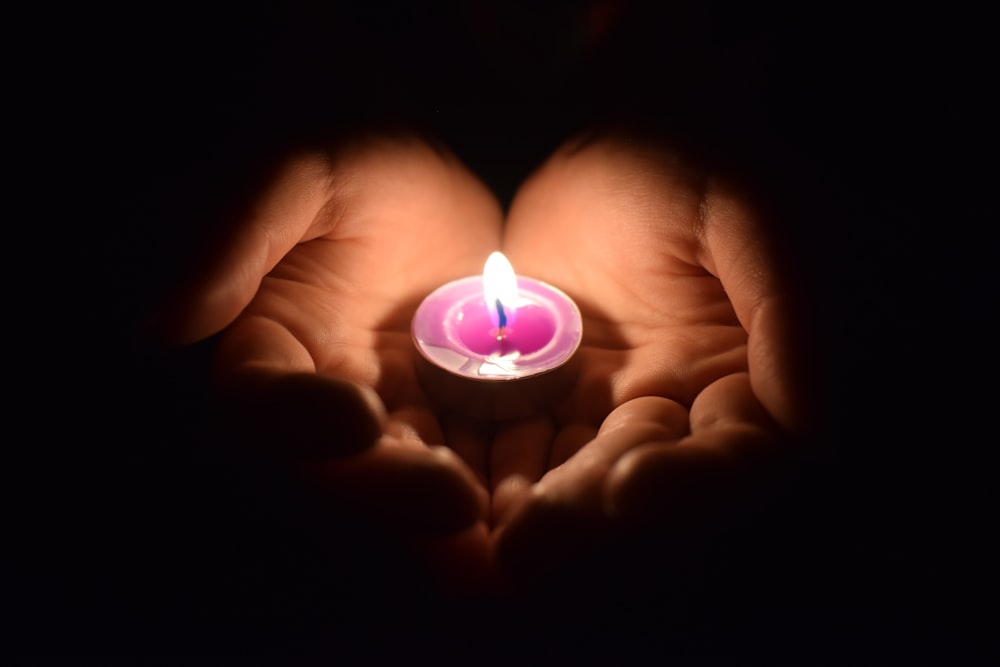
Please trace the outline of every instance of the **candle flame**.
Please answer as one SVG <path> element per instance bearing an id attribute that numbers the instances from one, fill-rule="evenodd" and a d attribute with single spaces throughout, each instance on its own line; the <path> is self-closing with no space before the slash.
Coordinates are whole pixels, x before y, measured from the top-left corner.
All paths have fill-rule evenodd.
<path id="1" fill-rule="evenodd" d="M 491 322 L 498 330 L 498 337 L 502 337 L 505 329 L 514 323 L 520 299 L 517 283 L 517 279 L 512 266 L 505 256 L 499 252 L 493 252 L 487 259 L 484 269 L 484 295 Z"/>

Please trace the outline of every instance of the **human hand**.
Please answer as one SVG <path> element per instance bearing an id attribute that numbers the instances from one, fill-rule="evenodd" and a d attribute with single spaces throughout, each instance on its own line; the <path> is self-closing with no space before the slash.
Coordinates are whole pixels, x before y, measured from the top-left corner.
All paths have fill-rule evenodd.
<path id="1" fill-rule="evenodd" d="M 389 530 L 419 538 L 463 535 L 464 548 L 484 558 L 487 493 L 460 458 L 444 445 L 451 440 L 451 423 L 433 412 L 413 372 L 410 319 L 420 299 L 442 283 L 481 271 L 481 260 L 499 246 L 501 212 L 491 193 L 450 154 L 412 136 L 383 134 L 346 142 L 329 153 L 299 154 L 288 161 L 225 240 L 223 251 L 183 294 L 174 339 L 196 341 L 222 330 L 216 350 L 215 377 L 230 414 L 227 437 L 256 452 L 265 466 L 283 463 L 285 471 L 323 497 L 362 516 L 374 517 Z"/>
<path id="2" fill-rule="evenodd" d="M 413 375 L 409 320 L 418 300 L 445 281 L 481 272 L 481 259 L 500 244 L 500 213 L 489 193 L 453 160 L 414 140 L 367 140 L 324 158 L 314 156 L 294 160 L 256 206 L 241 241 L 218 263 L 188 306 L 187 335 L 195 340 L 228 324 L 219 346 L 218 378 L 241 412 L 240 417 L 268 448 L 265 456 L 292 459 L 327 492 L 396 529 L 426 534 L 461 534 L 457 552 L 486 563 L 485 484 L 491 493 L 490 522 L 502 564 L 529 577 L 546 574 L 579 549 L 626 526 L 676 535 L 714 525 L 720 516 L 766 487 L 785 435 L 801 428 L 804 409 L 793 342 L 793 314 L 763 230 L 740 199 L 661 148 L 636 148 L 613 136 L 565 145 L 518 193 L 501 244 L 519 273 L 553 282 L 578 300 L 585 318 L 579 380 L 573 393 L 549 414 L 513 423 L 479 424 L 434 412 Z"/>
<path id="3" fill-rule="evenodd" d="M 552 581 L 559 571 L 629 535 L 651 534 L 675 554 L 696 546 L 734 515 L 763 497 L 790 456 L 785 443 L 808 426 L 809 409 L 793 292 L 794 278 L 784 273 L 764 225 L 738 191 L 653 143 L 637 143 L 624 134 L 607 134 L 567 143 L 518 191 L 505 228 L 503 249 L 518 272 L 556 284 L 578 302 L 584 317 L 579 379 L 571 396 L 546 415 L 507 426 L 495 438 L 491 455 L 492 516 L 498 558 L 515 582 Z"/>

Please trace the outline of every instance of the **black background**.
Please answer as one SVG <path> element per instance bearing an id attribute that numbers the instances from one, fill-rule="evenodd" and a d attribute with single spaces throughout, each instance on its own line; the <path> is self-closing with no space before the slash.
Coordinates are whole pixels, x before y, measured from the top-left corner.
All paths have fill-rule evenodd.
<path id="1" fill-rule="evenodd" d="M 937 661 L 982 662 L 996 656 L 990 610 L 996 593 L 988 541 L 995 529 L 992 338 L 994 246 L 993 46 L 984 20 L 958 4 L 921 9 L 845 3 L 785 8 L 766 3 L 512 3 L 249 3 L 232 6 L 151 5 L 63 10 L 10 23 L 19 36 L 9 137 L 26 155 L 16 163 L 15 200 L 23 203 L 8 255 L 17 280 L 7 319 L 13 365 L 5 531 L 4 604 L 12 651 L 42 654 L 168 654 L 198 652 L 377 654 L 398 649 L 475 659 L 508 650 L 517 657 L 540 649 L 581 657 L 613 652 L 785 659 L 796 663 Z M 656 585 L 553 610 L 446 606 L 374 537 L 325 552 L 236 479 L 201 440 L 204 369 L 211 345 L 168 351 L 148 347 L 135 333 L 146 312 L 198 254 L 212 228 L 277 147 L 322 141 L 328 131 L 371 120 L 405 121 L 444 139 L 506 202 L 522 178 L 572 132 L 605 118 L 651 121 L 673 140 L 743 173 L 766 192 L 816 294 L 830 411 L 825 440 L 837 454 L 804 476 L 787 501 L 712 556 L 706 580 L 685 598 Z M 599 8 L 622 9 L 605 35 Z"/>

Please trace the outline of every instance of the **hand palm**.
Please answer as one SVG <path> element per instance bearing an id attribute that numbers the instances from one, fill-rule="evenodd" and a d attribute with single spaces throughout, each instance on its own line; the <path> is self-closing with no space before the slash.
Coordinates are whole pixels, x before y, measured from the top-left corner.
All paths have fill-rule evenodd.
<path id="1" fill-rule="evenodd" d="M 687 407 L 710 382 L 727 374 L 746 370 L 746 331 L 741 327 L 721 282 L 702 265 L 698 237 L 700 186 L 696 174 L 667 174 L 671 186 L 644 201 L 643 188 L 620 188 L 635 173 L 613 173 L 619 165 L 578 158 L 572 161 L 558 157 L 522 191 L 504 238 L 505 248 L 522 272 L 554 283 L 575 297 L 584 314 L 584 339 L 580 350 L 581 374 L 574 392 L 553 417 L 563 430 L 590 427 L 595 432 L 611 411 L 637 398 L 663 397 Z M 575 438 L 550 452 L 552 467 L 569 458 L 588 438 Z"/>
<path id="2" fill-rule="evenodd" d="M 327 200 L 309 237 L 292 248 L 263 280 L 255 298 L 227 334 L 232 339 L 267 340 L 257 355 L 282 354 L 285 359 L 301 353 L 302 370 L 341 378 L 376 390 L 389 412 L 389 422 L 400 436 L 413 429 L 427 443 L 442 443 L 439 426 L 413 374 L 409 326 L 415 304 L 438 284 L 481 270 L 479 258 L 496 247 L 499 234 L 499 211 L 484 189 L 460 171 L 456 163 L 427 159 L 430 151 L 418 144 L 399 147 L 389 164 L 377 164 L 382 158 L 376 150 L 343 158 L 349 169 L 335 164 L 325 167 L 333 176 Z M 275 325 L 285 330 L 285 346 L 276 346 Z"/>
<path id="3" fill-rule="evenodd" d="M 776 341 L 757 338 L 748 349 L 748 329 L 772 295 L 771 266 L 759 267 L 761 234 L 748 234 L 749 210 L 719 192 L 717 185 L 667 152 L 629 148 L 613 141 L 564 147 L 518 194 L 505 232 L 504 248 L 520 272 L 558 284 L 578 301 L 584 316 L 584 340 L 579 352 L 580 378 L 571 396 L 546 418 L 515 426 L 516 436 L 499 436 L 494 443 L 494 473 L 494 513 L 502 558 L 517 567 L 546 573 L 579 556 L 580 544 L 591 543 L 615 517 L 646 520 L 649 526 L 670 529 L 662 520 L 679 499 L 689 515 L 706 519 L 730 493 L 744 492 L 732 479 L 735 466 L 751 471 L 770 454 L 780 431 L 751 388 L 748 370 L 753 366 L 761 387 L 779 413 L 785 387 L 775 385 L 766 365 Z"/>
<path id="4" fill-rule="evenodd" d="M 220 381 L 229 393 L 253 398 L 240 404 L 239 416 L 267 449 L 278 440 L 308 477 L 318 477 L 318 486 L 349 496 L 359 511 L 375 513 L 399 530 L 450 532 L 484 513 L 485 493 L 456 458 L 443 449 L 445 424 L 432 410 L 413 371 L 410 318 L 418 300 L 440 284 L 481 270 L 481 259 L 499 245 L 500 209 L 486 190 L 451 157 L 413 139 L 380 139 L 343 148 L 334 157 L 300 156 L 264 197 L 250 225 L 251 232 L 275 244 L 289 244 L 253 291 L 252 299 L 221 337 L 216 358 Z M 415 486 L 436 488 L 414 501 L 404 490 Z M 297 225 L 299 231 L 281 240 L 286 227 Z M 379 399 L 373 401 L 367 390 L 376 390 Z"/>

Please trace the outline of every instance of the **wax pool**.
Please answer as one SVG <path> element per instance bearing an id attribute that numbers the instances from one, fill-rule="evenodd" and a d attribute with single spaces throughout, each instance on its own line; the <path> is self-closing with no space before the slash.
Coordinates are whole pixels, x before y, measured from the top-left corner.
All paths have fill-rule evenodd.
<path id="1" fill-rule="evenodd" d="M 513 354 L 526 355 L 538 352 L 552 341 L 556 332 L 556 319 L 548 309 L 535 303 L 523 304 L 517 311 L 516 321 L 504 326 L 494 325 L 485 300 L 467 302 L 455 315 L 454 329 L 460 341 L 471 351 L 483 355 L 509 356 Z"/>

